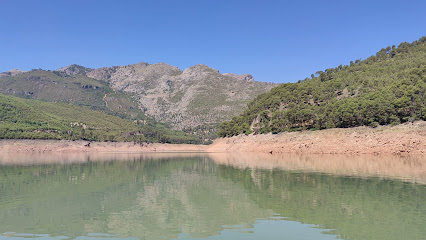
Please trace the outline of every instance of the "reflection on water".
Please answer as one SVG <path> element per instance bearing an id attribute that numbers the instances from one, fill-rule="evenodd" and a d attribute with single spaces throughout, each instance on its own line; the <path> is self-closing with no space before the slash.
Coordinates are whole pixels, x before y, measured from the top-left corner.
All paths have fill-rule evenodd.
<path id="1" fill-rule="evenodd" d="M 425 160 L 421 158 L 374 157 L 364 158 L 333 156 L 303 156 L 249 155 L 182 153 L 177 154 L 157 153 L 139 155 L 139 154 L 113 154 L 21 155 L 9 156 L 0 154 L 0 239 L 36 238 L 41 239 L 175 239 L 179 238 L 212 239 L 384 239 L 422 239 L 426 234 L 426 191 L 425 182 Z"/>
<path id="2" fill-rule="evenodd" d="M 122 152 L 116 153 L 89 153 L 81 152 L 79 153 L 0 153 L 0 166 L 15 165 L 35 165 L 58 164 L 76 164 L 74 163 L 82 164 L 90 162 L 108 161 L 106 162 L 115 161 L 127 161 L 160 159 L 175 158 L 194 157 L 207 156 L 202 153 L 178 153 L 180 152 L 172 153 L 158 153 L 154 152 L 146 153 L 126 153 Z"/>
<path id="3" fill-rule="evenodd" d="M 240 153 L 236 154 L 228 153 L 216 153 L 208 155 L 216 164 L 230 165 L 242 169 L 248 168 L 255 169 L 279 169 L 284 170 L 327 173 L 337 175 L 342 175 L 360 177 L 376 177 L 396 179 L 412 182 L 426 184 L 426 156 L 370 155 L 357 155 L 353 156 L 347 155 L 309 155 L 249 154 Z"/>
<path id="4" fill-rule="evenodd" d="M 57 153 L 35 153 L 31 154 L 25 153 L 4 153 L 0 155 L 0 166 L 15 165 L 25 165 L 29 166 L 34 165 L 59 164 L 82 164 L 90 162 L 107 161 L 128 161 L 176 158 L 205 157 L 207 156 L 217 164 L 222 165 L 228 165 L 242 169 L 248 168 L 255 169 L 279 169 L 289 171 L 295 171 L 318 172 L 336 175 L 342 175 L 360 177 L 377 177 L 395 179 L 399 179 L 410 182 L 426 184 L 426 156 L 416 155 L 408 156 L 386 155 L 316 155 L 280 154 L 230 153 L 147 153 L 140 154 L 136 153 L 69 153 L 65 154 Z"/>

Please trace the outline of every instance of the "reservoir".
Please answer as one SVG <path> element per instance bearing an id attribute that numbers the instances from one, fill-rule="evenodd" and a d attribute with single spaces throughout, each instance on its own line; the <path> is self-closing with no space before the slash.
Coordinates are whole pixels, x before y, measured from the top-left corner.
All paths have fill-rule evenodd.
<path id="1" fill-rule="evenodd" d="M 142 154 L 126 153 L 94 153 L 88 154 L 24 154 L 0 155 L 0 240 L 51 239 L 105 240 L 110 239 L 310 239 L 426 239 L 426 161 L 425 157 L 405 156 L 282 155 L 262 154 L 197 153 L 146 153 Z"/>

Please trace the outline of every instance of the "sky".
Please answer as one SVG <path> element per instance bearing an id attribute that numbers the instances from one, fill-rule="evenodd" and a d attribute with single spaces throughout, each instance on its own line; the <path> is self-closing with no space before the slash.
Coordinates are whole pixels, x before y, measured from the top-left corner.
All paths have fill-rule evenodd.
<path id="1" fill-rule="evenodd" d="M 384 1 L 380 0 L 336 1 L 295 1 L 245 0 L 241 1 L 203 0 L 141 0 L 137 1 L 125 0 L 116 1 L 104 0 L 0 0 L 0 72 L 12 69 L 30 70 L 39 68 L 53 70 L 72 64 L 77 64 L 92 68 L 133 64 L 140 62 L 156 63 L 163 62 L 184 69 L 197 64 L 205 64 L 223 73 L 252 74 L 256 81 L 284 83 L 301 80 L 318 71 L 344 64 L 357 59 L 365 59 L 385 47 L 414 41 L 426 35 L 426 0 Z"/>

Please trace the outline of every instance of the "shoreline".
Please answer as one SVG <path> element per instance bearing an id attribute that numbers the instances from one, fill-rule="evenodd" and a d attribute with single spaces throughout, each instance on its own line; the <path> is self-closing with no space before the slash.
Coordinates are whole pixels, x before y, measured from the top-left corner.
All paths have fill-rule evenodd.
<path id="1" fill-rule="evenodd" d="M 283 153 L 310 154 L 335 154 L 356 155 L 361 154 L 426 155 L 426 121 L 418 121 L 414 123 L 407 123 L 394 126 L 380 126 L 376 128 L 360 127 L 341 129 L 329 129 L 316 131 L 286 132 L 277 134 L 245 135 L 217 139 L 210 145 L 176 144 L 148 143 L 136 144 L 132 142 L 92 142 L 80 140 L 12 140 L 6 139 L 0 140 L 0 152 L 5 153 L 56 153 L 79 152 L 136 152 L 204 152 L 208 153 L 219 152 L 249 152 L 278 154 Z"/>
<path id="2" fill-rule="evenodd" d="M 62 153 L 95 152 L 104 153 L 113 152 L 117 153 L 124 152 L 122 153 L 155 152 L 204 152 L 207 146 L 208 145 L 182 144 L 173 144 L 151 143 L 141 143 L 141 144 L 130 142 L 93 142 L 81 140 L 52 140 L 12 139 L 4 139 L 0 141 L 0 152 L 9 153 Z"/>
<path id="3" fill-rule="evenodd" d="M 380 126 L 376 128 L 367 127 L 341 128 L 329 129 L 313 131 L 287 132 L 276 134 L 271 133 L 258 135 L 240 135 L 228 138 L 217 139 L 208 149 L 211 151 L 240 152 L 279 153 L 316 154 L 345 154 L 349 155 L 364 154 L 421 155 L 426 155 L 426 121 L 418 121 L 414 123 L 406 123 L 394 126 Z"/>

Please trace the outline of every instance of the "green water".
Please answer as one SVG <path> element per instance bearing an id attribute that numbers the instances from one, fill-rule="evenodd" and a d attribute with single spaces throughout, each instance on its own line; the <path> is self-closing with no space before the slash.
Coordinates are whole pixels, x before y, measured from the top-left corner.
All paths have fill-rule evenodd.
<path id="1" fill-rule="evenodd" d="M 9 239 L 134 239 L 363 239 L 426 239 L 426 185 L 390 176 L 327 173 L 310 169 L 285 169 L 285 164 L 272 168 L 238 165 L 216 160 L 211 155 L 191 154 L 177 156 L 156 154 L 152 155 L 126 155 L 123 159 L 113 155 L 103 155 L 102 160 L 86 157 L 75 160 L 62 156 L 55 156 L 60 163 L 50 160 L 45 162 L 25 161 L 20 160 L 19 165 L 11 163 L 0 165 L 0 240 Z M 255 161 L 268 161 L 266 156 Z M 414 164 L 413 168 L 423 168 Z"/>

